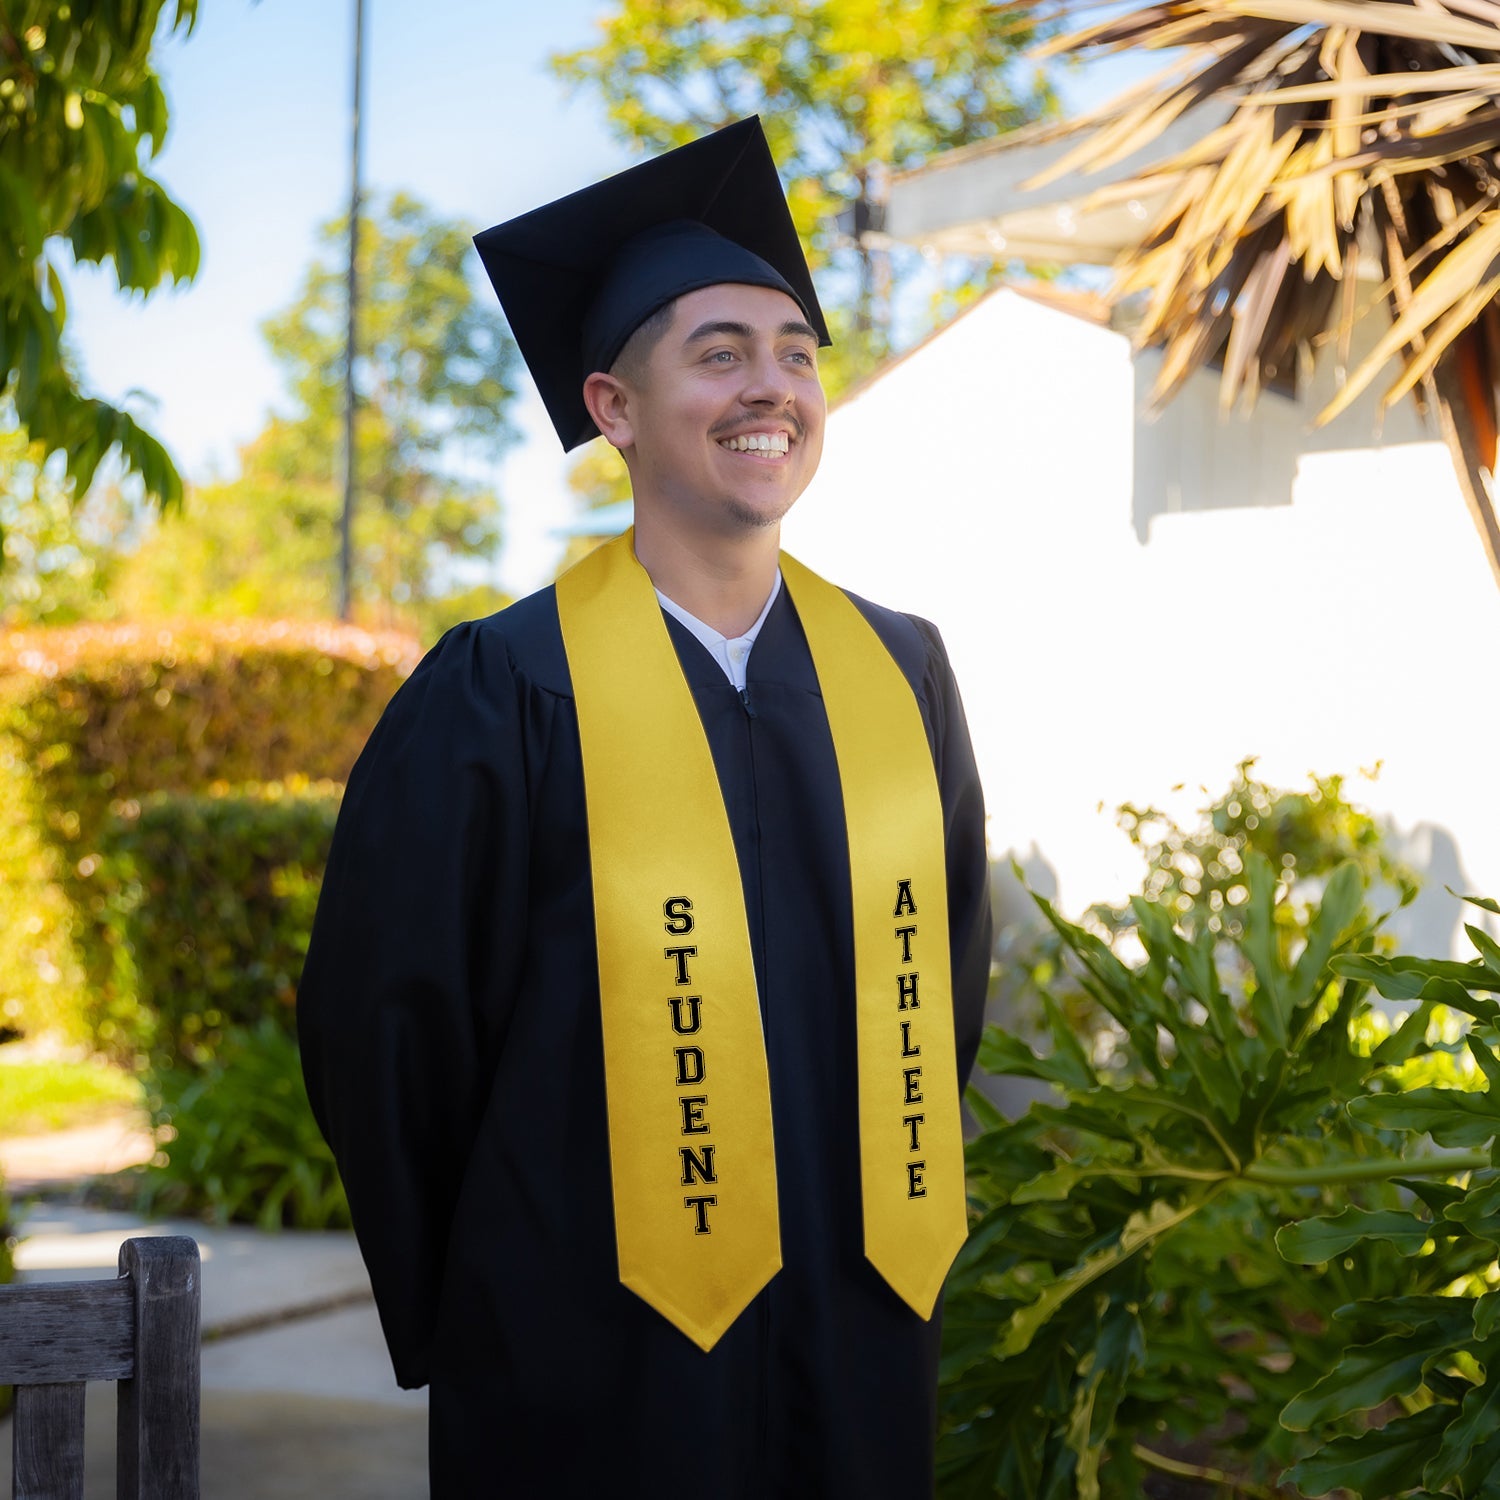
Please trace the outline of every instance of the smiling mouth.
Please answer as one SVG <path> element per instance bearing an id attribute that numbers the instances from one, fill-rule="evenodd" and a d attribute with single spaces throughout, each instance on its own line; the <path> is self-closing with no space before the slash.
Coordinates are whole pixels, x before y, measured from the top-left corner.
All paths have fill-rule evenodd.
<path id="1" fill-rule="evenodd" d="M 785 455 L 789 450 L 789 439 L 786 432 L 746 434 L 719 440 L 718 445 L 727 451 L 757 453 L 773 456 Z"/>

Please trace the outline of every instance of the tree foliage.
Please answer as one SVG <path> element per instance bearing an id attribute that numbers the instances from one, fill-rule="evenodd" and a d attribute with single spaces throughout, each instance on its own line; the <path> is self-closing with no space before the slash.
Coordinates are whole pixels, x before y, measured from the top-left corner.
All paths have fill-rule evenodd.
<path id="1" fill-rule="evenodd" d="M 468 226 L 436 216 L 415 199 L 398 193 L 362 221 L 359 266 L 362 295 L 358 389 L 354 589 L 357 614 L 368 623 L 413 625 L 427 639 L 455 620 L 454 609 L 483 613 L 502 601 L 473 593 L 462 569 L 491 559 L 500 541 L 498 499 L 491 490 L 458 471 L 498 458 L 515 435 L 507 412 L 515 393 L 516 354 L 498 312 L 476 296 L 465 272 L 471 246 Z M 266 337 L 296 403 L 292 414 L 274 416 L 243 453 L 240 479 L 200 489 L 186 515 L 167 518 L 137 555 L 123 562 L 114 594 L 126 612 L 144 614 L 327 616 L 333 612 L 341 506 L 345 287 L 336 252 L 347 239 L 346 222 L 335 219 L 319 231 L 329 253 L 315 262 L 295 303 L 265 324 Z"/>
<path id="2" fill-rule="evenodd" d="M 65 453 L 67 478 L 75 494 L 87 489 L 101 460 L 113 447 L 151 496 L 168 505 L 181 498 L 181 481 L 166 450 L 125 411 L 82 390 L 63 353 L 67 314 L 64 279 L 68 261 L 112 266 L 122 290 L 149 294 L 165 281 L 190 281 L 199 266 L 199 241 L 189 217 L 145 167 L 161 150 L 168 127 L 168 106 L 150 56 L 159 29 L 192 31 L 198 0 L 9 0 L 0 10 L 0 395 L 8 395 L 23 428 L 45 453 Z"/>
<path id="3" fill-rule="evenodd" d="M 833 221 L 844 202 L 879 203 L 883 176 L 944 150 L 999 134 L 1054 109 L 1053 96 L 1043 80 L 1020 81 L 1014 59 L 1036 34 L 1029 19 L 1001 15 L 983 0 L 814 0 L 791 7 L 776 0 L 617 0 L 593 46 L 553 58 L 553 67 L 567 82 L 596 90 L 617 133 L 633 146 L 654 151 L 675 147 L 748 114 L 759 113 L 785 178 L 794 218 L 816 265 L 849 260 Z M 884 266 L 867 248 L 853 251 L 854 289 L 847 295 L 827 295 L 830 279 L 819 289 L 837 342 L 824 377 L 835 388 L 868 369 L 886 350 Z"/>

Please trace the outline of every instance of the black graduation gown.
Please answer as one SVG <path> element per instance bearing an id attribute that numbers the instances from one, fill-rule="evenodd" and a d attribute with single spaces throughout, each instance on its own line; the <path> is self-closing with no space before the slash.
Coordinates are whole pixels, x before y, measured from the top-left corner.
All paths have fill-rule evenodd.
<path id="1" fill-rule="evenodd" d="M 834 752 L 806 640 L 786 589 L 781 590 L 750 655 L 746 701 L 689 631 L 667 620 L 711 743 L 740 863 L 767 1040 L 784 1267 L 707 1354 L 617 1281 L 592 902 L 578 726 L 551 588 L 495 616 L 448 632 L 393 699 L 349 779 L 298 998 L 304 1065 L 312 1103 L 340 1164 L 399 1383 L 430 1386 L 432 1494 L 445 1499 L 612 1496 L 622 1500 L 917 1500 L 931 1493 L 939 1319 L 918 1319 L 862 1257 L 848 857 Z M 983 802 L 962 710 L 940 638 L 931 625 L 857 600 L 913 685 L 934 751 L 945 816 L 958 1061 L 965 1078 L 977 1048 L 990 954 Z"/>

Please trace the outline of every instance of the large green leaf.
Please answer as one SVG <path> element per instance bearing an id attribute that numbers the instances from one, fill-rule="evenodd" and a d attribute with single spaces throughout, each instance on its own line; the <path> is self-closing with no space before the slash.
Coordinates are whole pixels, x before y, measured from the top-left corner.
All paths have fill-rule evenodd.
<path id="1" fill-rule="evenodd" d="M 1370 1410 L 1391 1399 L 1411 1394 L 1422 1384 L 1423 1366 L 1430 1357 L 1446 1348 L 1447 1339 L 1440 1329 L 1434 1339 L 1430 1328 L 1425 1339 L 1406 1332 L 1391 1334 L 1374 1342 L 1345 1350 L 1337 1365 L 1314 1385 L 1291 1400 L 1279 1414 L 1282 1425 L 1293 1431 L 1304 1431 L 1355 1412 Z"/>
<path id="2" fill-rule="evenodd" d="M 1426 1035 L 1435 1002 L 1423 1001 L 1405 1015 L 1401 1022 L 1371 1053 L 1371 1063 L 1377 1067 L 1395 1066 L 1406 1061 L 1426 1045 Z"/>
<path id="3" fill-rule="evenodd" d="M 1475 1338 L 1482 1341 L 1490 1339 L 1500 1330 L 1500 1291 L 1491 1291 L 1480 1296 L 1473 1302 L 1473 1333 Z"/>
<path id="4" fill-rule="evenodd" d="M 1269 861 L 1257 851 L 1245 858 L 1246 878 L 1250 894 L 1245 911 L 1242 946 L 1253 967 L 1256 983 L 1251 998 L 1251 1011 L 1262 1033 L 1280 1047 L 1286 1048 L 1290 1040 L 1289 1029 L 1293 998 L 1282 962 L 1280 933 L 1275 915 L 1278 884 Z"/>
<path id="5" fill-rule="evenodd" d="M 1473 994 L 1471 990 L 1500 991 L 1500 975 L 1482 965 L 1408 957 L 1385 958 L 1368 954 L 1345 954 L 1334 956 L 1329 965 L 1338 974 L 1370 983 L 1385 998 L 1400 1000 L 1427 1000 L 1445 1004 L 1492 1023 L 1500 1014 L 1500 1005 Z"/>
<path id="6" fill-rule="evenodd" d="M 1442 1403 L 1386 1423 L 1383 1427 L 1354 1436 L 1340 1436 L 1284 1473 L 1281 1480 L 1309 1496 L 1321 1496 L 1337 1489 L 1353 1490 L 1365 1500 L 1383 1500 L 1419 1485 L 1422 1473 L 1455 1409 Z"/>
<path id="7" fill-rule="evenodd" d="M 1057 1084 L 1067 1089 L 1086 1092 L 1095 1086 L 1097 1079 L 1085 1053 L 1064 1024 L 1054 1005 L 1047 1001 L 1057 1022 L 1052 1028 L 1055 1050 L 1049 1055 L 1038 1054 L 1021 1038 L 994 1025 L 986 1027 L 977 1056 L 978 1065 L 986 1072 L 998 1076 L 1028 1077 Z"/>
<path id="8" fill-rule="evenodd" d="M 1465 1039 L 1468 1048 L 1486 1079 L 1490 1091 L 1500 1092 L 1500 1060 L 1488 1039 L 1472 1032 Z"/>
<path id="9" fill-rule="evenodd" d="M 1432 1222 L 1398 1210 L 1371 1211 L 1351 1206 L 1334 1216 L 1309 1219 L 1284 1226 L 1275 1235 L 1276 1246 L 1284 1258 L 1298 1264 L 1317 1264 L 1331 1260 L 1361 1241 L 1371 1239 L 1392 1243 L 1403 1256 L 1417 1255 L 1435 1233 Z"/>
<path id="10" fill-rule="evenodd" d="M 1017 1310 L 997 1346 L 997 1352 L 1004 1356 L 1014 1356 L 1028 1348 L 1036 1334 L 1069 1299 L 1127 1260 L 1143 1247 L 1187 1221 L 1202 1207 L 1203 1196 L 1194 1196 L 1177 1207 L 1161 1199 L 1130 1217 L 1115 1242 L 1088 1256 L 1045 1288 L 1035 1301 Z"/>
<path id="11" fill-rule="evenodd" d="M 1311 920 L 1305 945 L 1296 962 L 1291 976 L 1289 1001 L 1299 1007 L 1313 1001 L 1327 984 L 1327 969 L 1332 953 L 1360 919 L 1364 895 L 1364 881 L 1358 866 L 1351 860 L 1346 860 L 1330 875 L 1324 890 L 1323 898 Z"/>
<path id="12" fill-rule="evenodd" d="M 1365 1300 L 1338 1308 L 1334 1316 L 1338 1321 L 1368 1327 L 1414 1331 L 1435 1327 L 1449 1343 L 1467 1342 L 1471 1318 L 1471 1305 L 1465 1297 L 1417 1293 Z"/>
<path id="13" fill-rule="evenodd" d="M 1358 1121 L 1381 1128 L 1429 1134 L 1440 1144 L 1451 1146 L 1482 1146 L 1500 1132 L 1500 1097 L 1441 1087 L 1424 1087 L 1406 1092 L 1363 1096 L 1350 1101 L 1349 1112 Z"/>
<path id="14" fill-rule="evenodd" d="M 1480 959 L 1490 971 L 1500 972 L 1500 944 L 1487 931 L 1472 924 L 1465 923 L 1465 931 L 1479 952 Z"/>
<path id="15" fill-rule="evenodd" d="M 1463 1225 L 1469 1232 L 1487 1239 L 1500 1241 L 1500 1180 L 1489 1180 L 1477 1185 L 1472 1185 L 1467 1193 L 1444 1208 L 1443 1215 L 1447 1220 Z"/>
<path id="16" fill-rule="evenodd" d="M 1423 1481 L 1430 1488 L 1436 1489 L 1451 1482 L 1467 1464 L 1476 1445 L 1488 1441 L 1500 1432 L 1500 1370 L 1493 1370 L 1485 1382 L 1474 1387 L 1464 1398 L 1458 1416 L 1448 1425 L 1437 1453 L 1423 1470 Z"/>

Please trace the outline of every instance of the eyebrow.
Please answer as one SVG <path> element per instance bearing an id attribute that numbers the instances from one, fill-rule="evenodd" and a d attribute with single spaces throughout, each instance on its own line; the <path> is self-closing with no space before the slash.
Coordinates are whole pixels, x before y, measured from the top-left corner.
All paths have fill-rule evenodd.
<path id="1" fill-rule="evenodd" d="M 700 325 L 687 336 L 685 343 L 689 344 L 706 339 L 722 336 L 752 338 L 756 330 L 749 324 L 733 321 L 709 321 Z M 818 333 L 808 324 L 799 320 L 790 320 L 783 323 L 777 331 L 777 337 L 801 336 L 817 341 Z"/>

